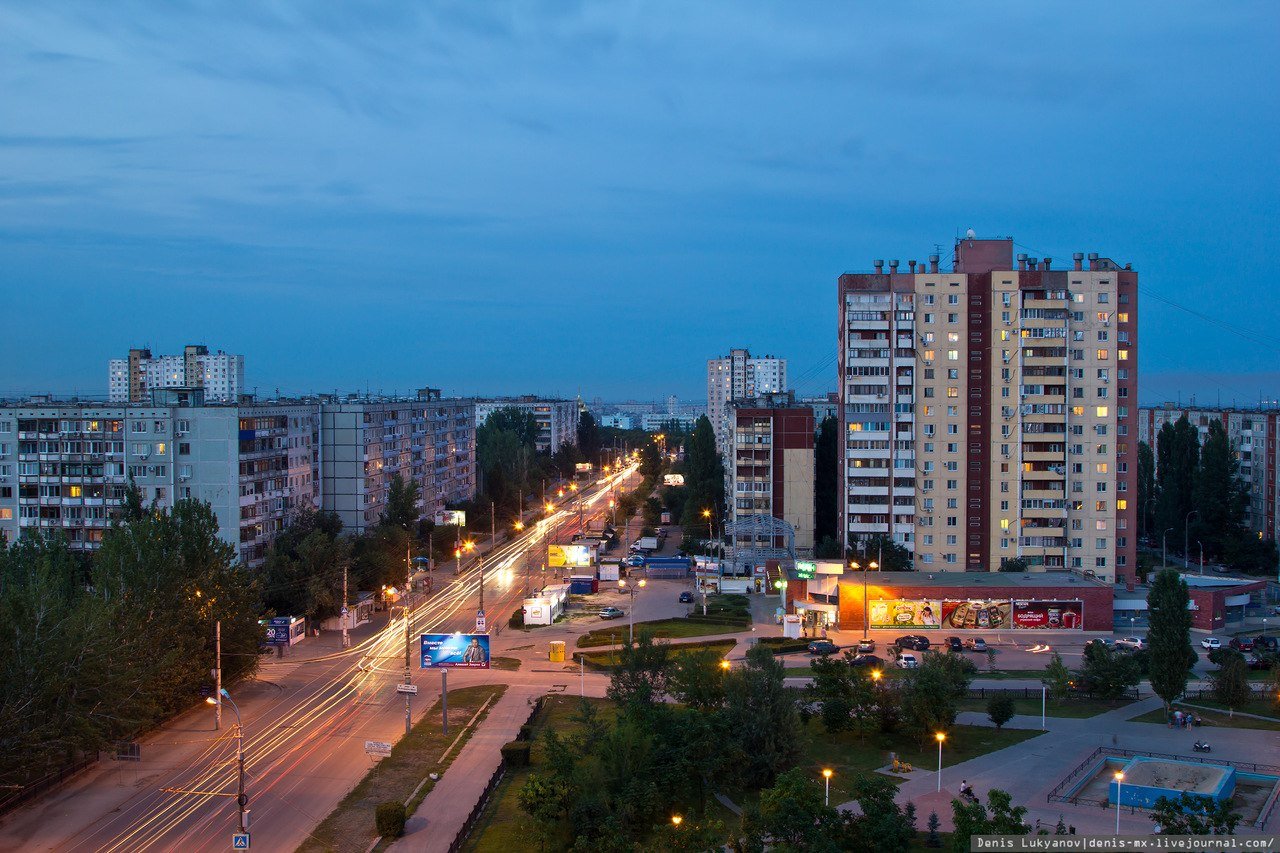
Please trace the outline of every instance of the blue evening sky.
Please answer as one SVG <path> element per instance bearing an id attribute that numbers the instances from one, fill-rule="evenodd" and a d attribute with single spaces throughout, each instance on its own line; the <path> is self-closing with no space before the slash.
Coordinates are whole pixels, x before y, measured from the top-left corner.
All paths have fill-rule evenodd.
<path id="1" fill-rule="evenodd" d="M 787 357 L 804 393 L 834 388 L 835 280 L 843 269 L 869 269 L 872 258 L 920 259 L 970 226 L 981 236 L 1012 235 L 1026 251 L 1068 263 L 1072 251 L 1095 251 L 1140 269 L 1142 399 L 1198 394 L 1202 401 L 1280 397 L 1280 287 L 1276 278 L 1280 5 L 1274 2 L 1164 3 L 474 2 L 13 2 L 0 9 L 0 392 L 106 392 L 106 360 L 142 343 L 168 353 L 191 341 L 246 354 L 249 384 L 261 390 L 405 390 L 429 384 L 457 393 L 539 393 L 629 398 L 705 395 L 705 359 L 737 346 Z"/>

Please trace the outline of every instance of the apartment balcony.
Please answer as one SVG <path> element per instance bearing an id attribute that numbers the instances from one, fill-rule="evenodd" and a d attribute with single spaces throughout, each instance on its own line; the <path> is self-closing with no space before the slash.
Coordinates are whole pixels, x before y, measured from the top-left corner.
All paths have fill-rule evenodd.
<path id="1" fill-rule="evenodd" d="M 1065 450 L 1055 451 L 1028 451 L 1024 450 L 1022 454 L 1022 460 L 1026 462 L 1063 462 L 1065 458 Z"/>
<path id="2" fill-rule="evenodd" d="M 1021 475 L 1024 481 L 1037 481 L 1038 483 L 1054 481 L 1061 482 L 1065 482 L 1065 469 L 1059 470 L 1044 469 L 1040 470 L 1022 470 Z"/>
<path id="3" fill-rule="evenodd" d="M 1057 367 L 1066 364 L 1068 356 L 1064 353 L 1063 355 L 1045 356 L 1037 355 L 1033 356 L 1023 355 L 1021 362 L 1025 367 Z"/>
<path id="4" fill-rule="evenodd" d="M 1029 298 L 1023 301 L 1023 309 L 1029 310 L 1036 309 L 1067 309 L 1070 305 L 1066 298 L 1059 299 Z"/>

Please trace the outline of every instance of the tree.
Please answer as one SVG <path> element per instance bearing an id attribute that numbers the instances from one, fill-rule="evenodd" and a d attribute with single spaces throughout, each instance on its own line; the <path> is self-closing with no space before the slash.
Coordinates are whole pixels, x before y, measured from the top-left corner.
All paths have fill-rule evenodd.
<path id="1" fill-rule="evenodd" d="M 935 849 L 941 847 L 941 839 L 938 832 L 940 821 L 936 812 L 931 812 L 928 819 L 927 824 L 928 833 L 926 839 L 926 846 Z"/>
<path id="2" fill-rule="evenodd" d="M 894 782 L 883 776 L 867 773 L 856 775 L 851 784 L 852 799 L 857 802 L 860 814 L 844 816 L 845 850 L 875 850 L 879 853 L 906 853 L 916 833 L 914 804 L 908 801 L 905 807 L 899 807 L 895 801 L 897 787 Z"/>
<path id="3" fill-rule="evenodd" d="M 815 517 L 814 540 L 822 544 L 827 538 L 838 543 L 837 534 L 838 475 L 840 470 L 838 455 L 838 438 L 839 428 L 837 418 L 827 417 L 820 424 L 815 444 L 815 474 L 814 479 Z M 838 554 L 825 556 L 842 556 Z"/>
<path id="4" fill-rule="evenodd" d="M 601 444 L 601 439 L 596 420 L 590 412 L 583 412 L 580 416 L 577 431 L 577 446 L 586 461 L 590 462 L 594 465 L 599 463 Z"/>
<path id="5" fill-rule="evenodd" d="M 416 504 L 420 496 L 420 487 L 416 480 L 411 479 L 406 482 L 399 473 L 392 475 L 389 486 L 388 497 L 380 520 L 383 525 L 392 526 L 408 531 L 414 530 L 421 514 Z"/>
<path id="6" fill-rule="evenodd" d="M 743 785 L 759 787 L 771 784 L 779 772 L 795 763 L 800 753 L 799 736 L 794 699 L 784 685 L 785 669 L 767 646 L 758 644 L 748 649 L 744 665 L 731 671 L 725 678 L 726 703 L 722 715 L 727 731 L 732 733 L 732 741 L 727 745 L 736 776 Z"/>
<path id="7" fill-rule="evenodd" d="M 1248 668 L 1241 654 L 1226 656 L 1220 669 L 1211 676 L 1212 687 L 1215 698 L 1232 710 L 1247 705 L 1252 698 L 1252 688 L 1248 678 Z"/>
<path id="8" fill-rule="evenodd" d="M 707 711 L 721 707 L 725 698 L 723 658 L 715 649 L 702 649 L 687 652 L 676 657 L 667 688 L 671 696 L 687 706 L 698 710 Z"/>
<path id="9" fill-rule="evenodd" d="M 1080 688 L 1099 697 L 1109 699 L 1119 698 L 1138 683 L 1141 677 L 1141 670 L 1135 656 L 1125 651 L 1112 648 L 1100 643 L 1087 643 L 1084 648 L 1079 678 Z"/>
<path id="10" fill-rule="evenodd" d="M 842 559 L 843 550 L 840 544 L 834 537 L 829 536 L 825 536 L 816 544 L 814 552 L 814 556 L 819 559 Z"/>
<path id="11" fill-rule="evenodd" d="M 971 679 L 976 670 L 972 662 L 960 656 L 926 651 L 920 667 L 908 671 L 900 692 L 903 717 L 908 727 L 922 743 L 933 738 L 935 733 L 948 731 L 954 724 L 960 700 L 966 696 Z"/>
<path id="12" fill-rule="evenodd" d="M 1150 538 L 1153 522 L 1153 499 L 1156 495 L 1155 458 L 1151 445 L 1146 442 L 1139 442 L 1138 451 L 1138 507 L 1139 538 Z"/>
<path id="13" fill-rule="evenodd" d="M 842 845 L 844 830 L 840 812 L 823 803 L 824 795 L 822 787 L 804 770 L 798 768 L 780 774 L 772 786 L 761 791 L 758 805 L 748 808 L 742 816 L 746 850 L 767 850 L 789 853 L 808 851 L 823 853 L 857 848 Z"/>
<path id="14" fill-rule="evenodd" d="M 711 509 L 714 519 L 723 524 L 724 517 L 724 464 L 716 449 L 714 431 L 708 418 L 702 415 L 698 420 L 686 446 L 685 469 L 685 482 L 688 492 L 681 521 L 682 525 L 691 528 L 706 521 L 701 514 L 704 509 Z"/>
<path id="15" fill-rule="evenodd" d="M 146 512 L 146 508 L 141 491 L 132 476 L 129 476 L 123 502 L 119 510 L 118 519 L 125 522 L 141 520 Z"/>
<path id="16" fill-rule="evenodd" d="M 1162 835 L 1232 835 L 1242 816 L 1234 811 L 1232 799 L 1217 801 L 1210 798 L 1184 792 L 1176 799 L 1162 797 L 1157 800 L 1154 810 L 1149 815 Z"/>
<path id="17" fill-rule="evenodd" d="M 479 429 L 510 432 L 514 434 L 520 446 L 531 448 L 535 447 L 541 430 L 533 413 L 514 406 L 509 406 L 497 409 L 489 414 Z"/>
<path id="18" fill-rule="evenodd" d="M 1170 703 L 1184 693 L 1190 670 L 1187 651 L 1191 649 L 1189 634 L 1191 621 L 1189 610 L 1189 595 L 1187 585 L 1178 572 L 1172 569 L 1165 569 L 1156 574 L 1148 595 L 1149 629 L 1147 638 L 1150 661 L 1148 675 L 1153 691 L 1164 700 L 1166 712 Z"/>
<path id="19" fill-rule="evenodd" d="M 1060 700 L 1066 697 L 1071 690 L 1072 678 L 1070 670 L 1066 667 L 1060 654 L 1055 650 L 1051 655 L 1049 662 L 1046 666 L 1042 681 L 1048 688 L 1049 693 L 1056 699 Z M 1088 645 L 1101 645 L 1092 643 Z"/>
<path id="20" fill-rule="evenodd" d="M 998 730 L 1014 716 L 1015 704 L 1011 696 L 1005 693 L 1000 693 L 992 696 L 989 700 L 987 706 L 988 717 Z"/>
<path id="21" fill-rule="evenodd" d="M 911 552 L 884 534 L 871 534 L 855 540 L 851 545 L 861 555 L 863 560 L 874 560 L 878 562 L 880 571 L 912 571 Z"/>
<path id="22" fill-rule="evenodd" d="M 1208 433 L 1201 448 L 1199 464 L 1194 483 L 1194 502 L 1196 513 L 1193 525 L 1194 539 L 1200 540 L 1208 553 L 1218 556 L 1222 555 L 1228 542 L 1247 535 L 1244 525 L 1249 499 L 1246 487 L 1239 475 L 1239 464 L 1221 420 L 1210 421 Z"/>
<path id="23" fill-rule="evenodd" d="M 1174 424 L 1164 424 L 1158 434 L 1156 450 L 1156 484 L 1155 525 L 1152 529 L 1152 538 L 1158 542 L 1169 530 L 1175 531 L 1174 544 L 1177 551 L 1177 532 L 1181 531 L 1187 516 L 1194 507 L 1193 496 L 1199 457 L 1199 433 L 1183 414 Z"/>
<path id="24" fill-rule="evenodd" d="M 557 828 L 564 815 L 570 791 L 565 784 L 557 779 L 535 772 L 530 774 L 517 793 L 517 802 L 520 809 L 532 818 L 536 829 L 539 850 L 545 850 L 554 837 Z"/>
<path id="25" fill-rule="evenodd" d="M 986 807 L 979 803 L 970 803 L 952 799 L 953 819 L 952 849 L 957 853 L 970 853 L 972 835 L 1027 835 L 1031 829 L 1024 822 L 1026 807 L 1013 807 L 1010 793 L 998 789 L 988 791 Z"/>
<path id="26" fill-rule="evenodd" d="M 1010 573 L 1024 573 L 1028 571 L 1028 562 L 1023 558 L 1003 558 L 1000 563 L 999 568 L 999 572 Z"/>
<path id="27" fill-rule="evenodd" d="M 655 644 L 651 631 L 642 628 L 636 635 L 635 642 L 624 644 L 618 654 L 618 663 L 614 666 L 607 696 L 622 706 L 649 706 L 659 701 L 667 693 L 671 662 L 666 644 Z"/>

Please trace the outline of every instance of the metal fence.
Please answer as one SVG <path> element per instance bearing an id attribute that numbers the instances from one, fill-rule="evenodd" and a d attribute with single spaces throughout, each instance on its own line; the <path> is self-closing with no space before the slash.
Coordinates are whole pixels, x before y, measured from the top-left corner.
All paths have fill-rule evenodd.
<path id="1" fill-rule="evenodd" d="M 1099 761 L 1109 757 L 1122 758 L 1142 757 L 1172 760 L 1218 766 L 1226 766 L 1254 773 L 1266 773 L 1280 776 L 1280 766 L 1253 762 L 1245 762 L 1203 757 L 1117 748 L 1099 747 L 1092 752 L 1047 794 L 1047 802 L 1055 802 L 1102 807 L 1109 805 L 1109 801 L 1064 794 L 1083 774 L 1096 767 Z M 1262 807 L 1258 817 L 1253 820 L 1242 820 L 1241 824 L 1265 830 L 1269 813 L 1275 803 L 1280 789 L 1279 783 Z M 1130 814 L 1137 813 L 1138 807 L 1126 806 Z"/>
<path id="2" fill-rule="evenodd" d="M 0 793 L 0 815 L 3 815 L 40 795 L 52 790 L 97 763 L 99 759 L 99 752 L 94 752 L 58 770 L 4 793 Z"/>

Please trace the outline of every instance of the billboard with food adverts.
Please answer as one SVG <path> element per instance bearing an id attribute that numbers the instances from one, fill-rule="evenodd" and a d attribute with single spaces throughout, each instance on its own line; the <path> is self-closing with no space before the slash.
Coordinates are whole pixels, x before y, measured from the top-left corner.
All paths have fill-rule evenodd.
<path id="1" fill-rule="evenodd" d="M 942 605 L 941 627 L 963 630 L 995 630 L 1010 628 L 1011 601 L 1007 600 L 971 600 L 943 600 Z"/>
<path id="2" fill-rule="evenodd" d="M 595 550 L 590 546 L 578 544 L 553 544 L 548 546 L 548 566 L 555 568 L 567 567 L 580 568 L 591 567 L 594 563 Z"/>
<path id="3" fill-rule="evenodd" d="M 942 602 L 935 600 L 913 599 L 877 599 L 869 603 L 871 628 L 910 628 L 935 629 L 939 627 L 939 620 L 942 609 Z"/>
<path id="4" fill-rule="evenodd" d="M 1012 611 L 1012 624 L 1015 629 L 1083 630 L 1083 600 L 1014 600 Z"/>

